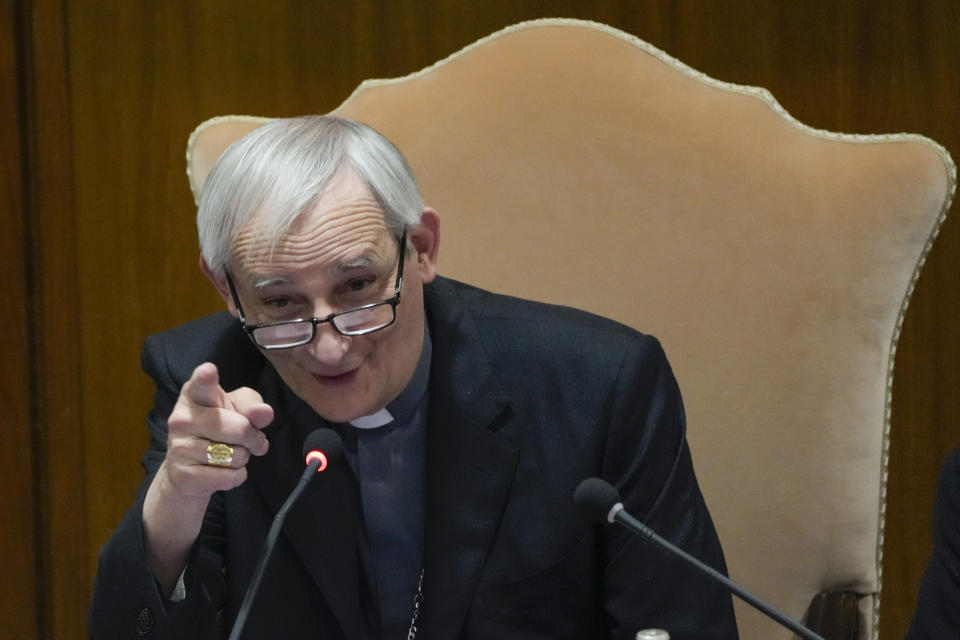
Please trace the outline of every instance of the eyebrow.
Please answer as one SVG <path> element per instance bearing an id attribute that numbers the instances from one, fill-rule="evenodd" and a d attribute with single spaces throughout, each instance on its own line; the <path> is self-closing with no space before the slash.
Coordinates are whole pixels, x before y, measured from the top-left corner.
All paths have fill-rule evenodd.
<path id="1" fill-rule="evenodd" d="M 341 275 L 360 268 L 366 268 L 378 262 L 377 258 L 369 254 L 362 254 L 356 258 L 338 263 L 333 266 L 332 270 L 335 275 Z M 252 283 L 254 290 L 259 291 L 274 286 L 290 285 L 294 284 L 292 280 L 285 276 L 254 276 Z"/>
<path id="2" fill-rule="evenodd" d="M 333 272 L 337 274 L 341 274 L 355 269 L 369 267 L 377 262 L 377 258 L 369 254 L 363 254 L 354 259 L 338 263 L 333 268 Z"/>
<path id="3" fill-rule="evenodd" d="M 283 276 L 264 276 L 260 277 L 254 277 L 252 284 L 253 288 L 258 291 L 276 285 L 288 285 L 293 283 L 290 279 Z"/>

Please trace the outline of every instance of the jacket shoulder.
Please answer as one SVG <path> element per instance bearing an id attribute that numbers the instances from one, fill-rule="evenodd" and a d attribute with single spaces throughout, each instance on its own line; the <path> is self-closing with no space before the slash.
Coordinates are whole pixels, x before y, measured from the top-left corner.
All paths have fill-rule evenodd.
<path id="1" fill-rule="evenodd" d="M 438 278 L 428 299 L 453 315 L 473 322 L 477 331 L 488 344 L 499 345 L 506 350 L 543 350 L 543 355 L 560 356 L 583 356 L 594 362 L 606 353 L 618 359 L 626 348 L 638 348 L 655 356 L 664 357 L 659 341 L 655 338 L 617 321 L 593 313 L 567 306 L 529 300 L 496 293 L 449 279 Z"/>

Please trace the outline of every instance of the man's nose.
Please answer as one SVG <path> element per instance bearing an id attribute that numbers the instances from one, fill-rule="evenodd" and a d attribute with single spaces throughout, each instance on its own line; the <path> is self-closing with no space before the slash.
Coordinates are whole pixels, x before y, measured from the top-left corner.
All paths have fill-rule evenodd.
<path id="1" fill-rule="evenodd" d="M 333 365 L 338 363 L 350 348 L 351 338 L 341 334 L 329 323 L 323 323 L 316 327 L 316 334 L 313 340 L 305 346 L 311 356 L 319 362 L 325 364 Z"/>

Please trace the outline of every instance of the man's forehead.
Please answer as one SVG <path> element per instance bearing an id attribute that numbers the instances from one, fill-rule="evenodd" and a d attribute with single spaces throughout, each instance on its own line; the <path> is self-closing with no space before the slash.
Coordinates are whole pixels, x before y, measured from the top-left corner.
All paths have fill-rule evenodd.
<path id="1" fill-rule="evenodd" d="M 269 214 L 256 215 L 234 241 L 232 259 L 236 269 L 250 276 L 248 281 L 258 288 L 293 282 L 305 270 L 321 269 L 334 275 L 381 263 L 386 259 L 395 236 L 382 209 L 366 187 L 346 188 L 338 188 L 317 198 L 300 213 L 290 227 L 281 232 L 271 229 Z"/>
<path id="2" fill-rule="evenodd" d="M 360 175 L 346 164 L 336 171 L 319 191 L 313 194 L 293 192 L 282 192 L 266 198 L 244 216 L 247 220 L 241 224 L 235 240 L 255 244 L 283 238 L 287 236 L 309 234 L 326 227 L 336 228 L 343 222 L 349 223 L 354 217 L 361 216 L 387 226 L 387 216 L 380 202 Z"/>

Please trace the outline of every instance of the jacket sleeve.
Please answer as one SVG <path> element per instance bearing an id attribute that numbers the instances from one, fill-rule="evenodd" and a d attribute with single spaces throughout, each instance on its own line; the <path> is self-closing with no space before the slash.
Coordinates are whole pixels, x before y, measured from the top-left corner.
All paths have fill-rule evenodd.
<path id="1" fill-rule="evenodd" d="M 618 489 L 626 510 L 667 540 L 717 570 L 727 573 L 721 546 L 697 482 L 685 434 L 685 416 L 679 389 L 659 342 L 646 335 L 634 340 L 634 348 L 625 355 L 615 390 L 602 467 L 602 476 Z M 709 578 L 661 549 L 619 527 L 604 526 L 601 533 L 604 603 L 613 637 L 631 639 L 640 628 L 661 628 L 667 630 L 673 640 L 694 639 L 729 639 L 738 637 L 730 593 Z"/>
<path id="2" fill-rule="evenodd" d="M 142 354 L 142 368 L 156 383 L 154 405 L 147 418 L 151 444 L 142 461 L 146 475 L 138 490 L 135 503 L 125 512 L 119 524 L 100 552 L 89 615 L 90 637 L 99 640 L 138 638 L 173 639 L 211 638 L 215 632 L 217 618 L 224 596 L 224 582 L 221 571 L 223 554 L 223 495 L 214 494 L 208 507 L 201 533 L 189 557 L 185 577 L 186 599 L 174 603 L 163 595 L 147 561 L 142 530 L 142 512 L 144 497 L 165 455 L 167 434 L 167 419 L 173 408 L 184 380 L 178 380 L 169 370 L 162 340 L 152 336 L 145 344 Z"/>
<path id="3" fill-rule="evenodd" d="M 905 640 L 930 640 L 956 636 L 960 626 L 960 448 L 953 451 L 943 464 L 934 508 L 933 525 L 934 552 L 922 578 L 916 609 Z"/>

